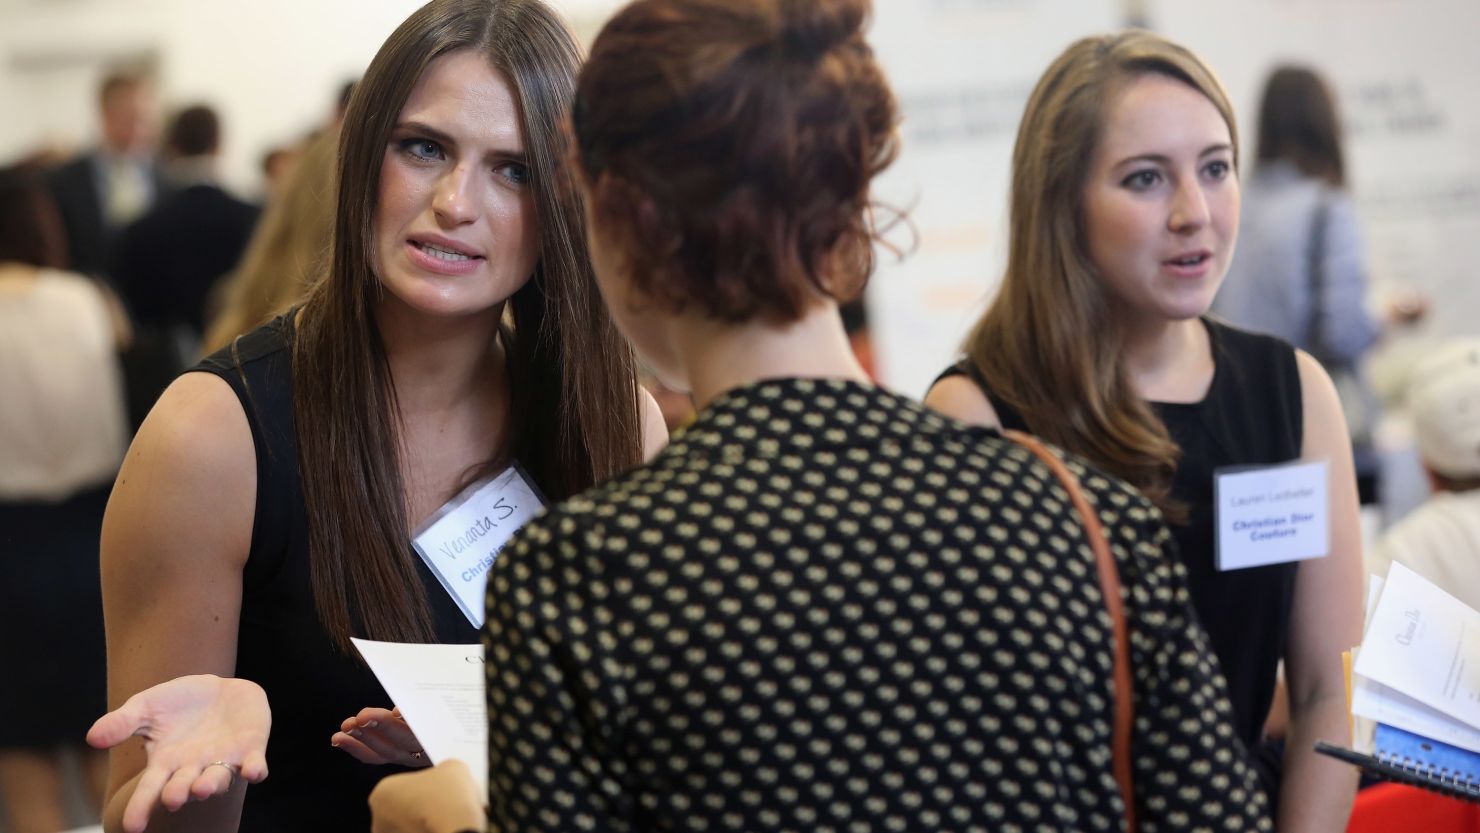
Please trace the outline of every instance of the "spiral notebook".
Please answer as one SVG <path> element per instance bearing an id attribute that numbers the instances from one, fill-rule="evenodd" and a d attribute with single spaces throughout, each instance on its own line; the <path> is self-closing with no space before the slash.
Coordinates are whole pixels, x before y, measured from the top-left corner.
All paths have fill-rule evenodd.
<path id="1" fill-rule="evenodd" d="M 1316 751 L 1356 765 L 1373 775 L 1382 779 L 1415 786 L 1474 803 L 1480 804 L 1480 754 L 1446 744 L 1394 727 L 1379 724 L 1376 729 L 1374 752 L 1369 755 L 1317 741 Z"/>
<path id="2" fill-rule="evenodd" d="M 1354 720 L 1353 750 L 1318 741 L 1316 751 L 1358 766 L 1374 776 L 1426 789 L 1480 804 L 1480 671 L 1475 644 L 1480 638 L 1480 614 L 1401 563 L 1393 563 L 1385 580 L 1374 575 L 1369 593 L 1367 623 L 1362 645 L 1343 657 L 1348 683 L 1348 704 Z"/>

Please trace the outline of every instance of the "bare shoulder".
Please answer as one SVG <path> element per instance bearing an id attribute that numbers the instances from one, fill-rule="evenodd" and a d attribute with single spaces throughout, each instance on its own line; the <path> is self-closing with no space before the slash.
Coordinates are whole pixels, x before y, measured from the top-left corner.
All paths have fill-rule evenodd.
<path id="1" fill-rule="evenodd" d="M 1346 455 L 1350 455 L 1347 427 L 1337 391 L 1329 375 L 1319 362 L 1303 350 L 1296 350 L 1296 356 L 1301 395 L 1304 457 L 1325 456 L 1331 452 L 1330 446 L 1345 446 Z"/>
<path id="2" fill-rule="evenodd" d="M 643 460 L 650 460 L 660 452 L 668 443 L 669 435 L 662 411 L 654 397 L 646 388 L 639 386 L 640 417 L 642 426 Z"/>
<path id="3" fill-rule="evenodd" d="M 1000 419 L 988 398 L 976 383 L 965 375 L 953 375 L 940 380 L 931 387 L 924 398 L 924 404 L 937 411 L 967 424 L 997 428 L 1001 427 Z"/>
<path id="4" fill-rule="evenodd" d="M 1334 396 L 1334 386 L 1328 373 L 1318 360 L 1303 349 L 1295 348 L 1298 375 L 1303 394 L 1328 388 Z"/>
<path id="5" fill-rule="evenodd" d="M 238 398 L 224 380 L 207 373 L 186 373 L 172 383 L 149 414 L 132 443 L 116 481 L 104 524 L 104 560 L 142 558 L 157 562 L 175 555 L 190 558 L 189 553 L 177 551 L 174 542 L 189 546 L 197 555 L 218 555 L 239 567 L 245 561 L 255 509 L 256 459 L 250 429 Z"/>

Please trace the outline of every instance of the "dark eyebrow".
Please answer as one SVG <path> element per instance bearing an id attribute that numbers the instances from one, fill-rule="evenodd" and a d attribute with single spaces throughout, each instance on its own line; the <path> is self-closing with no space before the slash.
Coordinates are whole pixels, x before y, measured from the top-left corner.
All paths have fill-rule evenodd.
<path id="1" fill-rule="evenodd" d="M 445 145 L 455 146 L 456 142 L 448 134 L 422 122 L 414 121 L 398 123 L 392 131 L 417 134 Z"/>
<path id="2" fill-rule="evenodd" d="M 1150 162 L 1163 165 L 1171 163 L 1169 157 L 1159 154 L 1144 154 L 1126 158 L 1115 164 L 1116 168 L 1137 162 Z M 1200 152 L 1199 159 L 1218 152 L 1232 152 L 1232 146 L 1228 143 L 1218 143 L 1207 147 Z"/>
<path id="3" fill-rule="evenodd" d="M 394 127 L 393 132 L 400 133 L 409 133 L 425 137 L 448 147 L 456 148 L 457 143 L 451 136 L 444 132 L 422 122 L 414 121 L 400 122 Z M 526 154 L 522 151 L 496 149 L 488 155 L 490 159 L 514 162 L 520 164 L 527 164 Z"/>

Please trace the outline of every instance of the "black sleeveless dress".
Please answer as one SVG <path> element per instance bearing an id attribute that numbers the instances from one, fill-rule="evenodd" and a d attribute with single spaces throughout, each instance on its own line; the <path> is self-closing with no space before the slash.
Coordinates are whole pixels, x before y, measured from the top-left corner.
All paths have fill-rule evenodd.
<path id="1" fill-rule="evenodd" d="M 307 515 L 299 475 L 292 399 L 291 314 L 276 319 L 201 362 L 192 370 L 212 373 L 227 381 L 240 399 L 250 426 L 257 459 L 257 493 L 251 547 L 245 569 L 236 670 L 237 676 L 260 683 L 268 695 L 273 723 L 267 752 L 269 778 L 248 788 L 240 829 L 244 833 L 264 831 L 365 831 L 369 830 L 368 794 L 378 780 L 403 768 L 362 764 L 329 743 L 343 720 L 367 706 L 391 707 L 390 699 L 368 669 L 355 658 L 339 652 L 322 629 L 314 606 L 308 554 Z M 476 644 L 480 637 L 420 559 L 409 548 L 408 555 L 414 561 L 430 602 L 438 642 Z"/>
<path id="2" fill-rule="evenodd" d="M 1263 723 L 1272 702 L 1278 664 L 1285 651 L 1298 562 L 1220 572 L 1215 564 L 1214 472 L 1222 467 L 1285 463 L 1300 457 L 1303 439 L 1303 407 L 1295 350 L 1282 340 L 1241 330 L 1204 318 L 1215 360 L 1215 375 L 1206 397 L 1199 403 L 1151 403 L 1182 451 L 1171 494 L 1191 509 L 1187 524 L 1169 524 L 1187 572 L 1192 603 L 1207 632 L 1226 677 L 1234 709 L 1234 727 L 1258 760 L 1264 784 L 1272 800 L 1278 795 L 1278 758 L 1260 753 Z M 976 367 L 963 360 L 941 376 L 967 375 L 986 393 L 1005 429 L 1031 430 L 1020 415 L 998 397 Z"/>

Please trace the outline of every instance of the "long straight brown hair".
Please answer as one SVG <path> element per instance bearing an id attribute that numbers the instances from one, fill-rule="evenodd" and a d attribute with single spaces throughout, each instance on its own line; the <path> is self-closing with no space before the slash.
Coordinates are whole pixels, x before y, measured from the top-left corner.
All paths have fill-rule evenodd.
<path id="1" fill-rule="evenodd" d="M 539 258 L 532 278 L 510 299 L 507 343 L 513 405 L 512 442 L 493 461 L 468 461 L 491 469 L 511 457 L 519 459 L 548 498 L 561 500 L 638 463 L 642 454 L 633 356 L 601 304 L 589 263 L 580 197 L 564 164 L 564 124 L 573 92 L 580 51 L 558 15 L 538 0 L 433 0 L 406 20 L 386 41 L 357 85 L 346 114 L 340 148 L 338 205 L 329 273 L 304 304 L 293 345 L 294 401 L 300 470 L 308 514 L 311 570 L 317 612 L 329 636 L 348 653 L 350 634 L 395 641 L 427 641 L 433 638 L 428 602 L 413 560 L 401 458 L 399 409 L 385 351 L 373 312 L 381 287 L 373 267 L 373 224 L 382 162 L 391 131 L 415 83 L 433 60 L 456 50 L 475 49 L 509 82 L 519 107 L 540 235 Z"/>
<path id="2" fill-rule="evenodd" d="M 998 295 L 965 342 L 966 357 L 990 380 L 993 392 L 1020 414 L 1032 432 L 1086 458 L 1141 490 L 1173 520 L 1185 518 L 1185 509 L 1170 499 L 1171 483 L 1180 451 L 1161 421 L 1133 387 L 1123 363 L 1120 327 L 1087 252 L 1081 204 L 1091 162 L 1101 134 L 1106 103 L 1132 78 L 1156 73 L 1184 82 L 1211 100 L 1227 124 L 1236 149 L 1237 135 L 1233 112 L 1219 80 L 1194 53 L 1164 38 L 1141 30 L 1075 41 L 1045 72 L 1030 96 L 1014 145 L 1008 263 Z"/>

